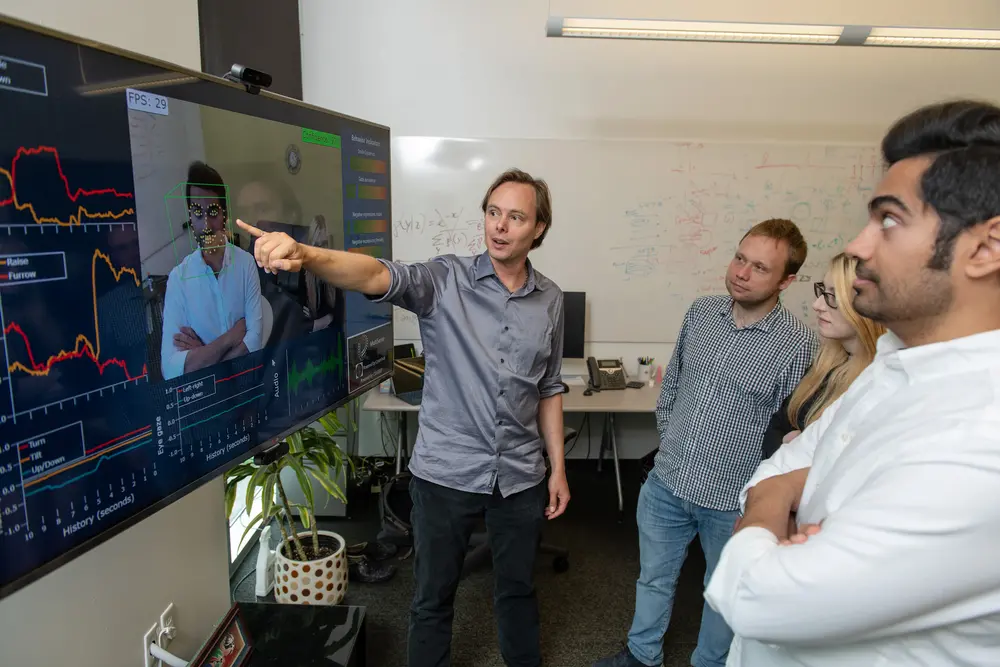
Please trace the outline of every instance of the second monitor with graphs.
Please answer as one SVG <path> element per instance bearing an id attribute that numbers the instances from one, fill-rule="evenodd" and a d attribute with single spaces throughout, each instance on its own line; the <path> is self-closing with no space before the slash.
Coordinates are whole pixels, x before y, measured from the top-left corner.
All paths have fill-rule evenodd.
<path id="1" fill-rule="evenodd" d="M 0 319 L 3 331 L 3 369 L 0 375 L 0 598 L 10 593 L 186 493 L 258 449 L 385 379 L 391 373 L 392 307 L 339 291 L 310 273 L 270 275 L 255 266 L 251 239 L 234 225 L 237 218 L 315 245 L 390 257 L 389 129 L 267 94 L 250 95 L 239 86 L 95 46 L 0 16 L 0 102 L 5 130 L 0 136 Z"/>

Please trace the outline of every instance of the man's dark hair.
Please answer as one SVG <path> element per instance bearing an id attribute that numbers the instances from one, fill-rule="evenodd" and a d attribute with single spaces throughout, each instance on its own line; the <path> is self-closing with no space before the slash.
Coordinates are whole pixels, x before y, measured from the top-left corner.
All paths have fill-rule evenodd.
<path id="1" fill-rule="evenodd" d="M 218 171 L 202 161 L 194 161 L 189 165 L 187 177 L 187 181 L 185 185 L 185 194 L 186 198 L 190 199 L 192 186 L 200 187 L 210 191 L 218 196 L 219 200 L 225 203 L 227 200 L 227 189 L 224 181 Z"/>
<path id="2" fill-rule="evenodd" d="M 519 169 L 511 169 L 498 176 L 488 189 L 482 201 L 481 207 L 484 215 L 487 209 L 490 197 L 497 188 L 506 183 L 517 183 L 529 185 L 535 190 L 535 213 L 536 223 L 541 223 L 545 225 L 543 232 L 532 242 L 531 249 L 539 247 L 550 229 L 552 221 L 552 208 L 550 191 L 546 182 Z"/>
<path id="3" fill-rule="evenodd" d="M 933 157 L 933 161 L 922 176 L 920 186 L 922 199 L 938 213 L 940 221 L 933 255 L 927 267 L 938 270 L 947 270 L 951 265 L 955 240 L 964 231 L 1000 215 L 1000 107 L 986 102 L 971 100 L 957 100 L 926 106 L 911 113 L 897 121 L 883 139 L 881 148 L 884 161 L 890 167 L 901 160 L 921 156 Z"/>

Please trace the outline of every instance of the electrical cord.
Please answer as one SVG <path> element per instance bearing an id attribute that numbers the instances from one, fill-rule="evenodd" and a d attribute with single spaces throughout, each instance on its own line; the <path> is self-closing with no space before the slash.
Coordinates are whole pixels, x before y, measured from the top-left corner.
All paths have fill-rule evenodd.
<path id="1" fill-rule="evenodd" d="M 149 646 L 149 654 L 158 660 L 171 667 L 188 667 L 190 663 L 161 648 L 157 643 L 151 643 Z"/>

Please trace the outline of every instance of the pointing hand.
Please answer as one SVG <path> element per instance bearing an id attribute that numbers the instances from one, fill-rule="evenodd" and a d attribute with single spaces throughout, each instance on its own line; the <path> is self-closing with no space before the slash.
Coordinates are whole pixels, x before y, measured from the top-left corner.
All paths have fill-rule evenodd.
<path id="1" fill-rule="evenodd" d="M 287 234 L 280 232 L 266 232 L 240 220 L 236 220 L 237 225 L 255 238 L 253 251 L 256 263 L 268 273 L 276 273 L 280 271 L 287 271 L 296 272 L 301 271 L 304 257 L 304 247 Z"/>

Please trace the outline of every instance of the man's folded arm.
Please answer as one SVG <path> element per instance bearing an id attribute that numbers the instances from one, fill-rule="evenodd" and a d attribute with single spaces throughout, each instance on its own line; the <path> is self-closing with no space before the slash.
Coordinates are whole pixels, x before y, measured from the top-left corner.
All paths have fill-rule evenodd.
<path id="1" fill-rule="evenodd" d="M 781 445 L 772 457 L 761 462 L 751 478 L 740 492 L 739 502 L 741 512 L 745 510 L 749 490 L 765 479 L 797 470 L 811 467 L 818 443 L 829 426 L 841 404 L 842 397 L 825 409 L 820 417 L 806 428 L 792 441 Z"/>
<path id="2" fill-rule="evenodd" d="M 1000 441 L 977 443 L 977 455 L 961 456 L 951 452 L 951 459 L 888 463 L 889 468 L 861 482 L 861 491 L 823 521 L 820 532 L 799 545 L 778 546 L 777 538 L 764 528 L 752 527 L 739 532 L 726 544 L 704 597 L 726 621 L 737 636 L 767 643 L 829 645 L 924 631 L 984 612 L 982 596 L 1000 591 L 1000 562 L 996 548 L 1000 525 Z M 944 452 L 953 447 L 969 455 L 969 441 L 937 444 Z"/>

